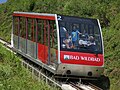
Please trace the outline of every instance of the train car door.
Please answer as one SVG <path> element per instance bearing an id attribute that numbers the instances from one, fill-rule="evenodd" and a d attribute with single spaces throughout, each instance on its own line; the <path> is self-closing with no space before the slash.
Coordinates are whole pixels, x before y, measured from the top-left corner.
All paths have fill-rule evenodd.
<path id="1" fill-rule="evenodd" d="M 38 59 L 40 60 L 44 63 L 45 63 L 49 64 L 50 56 L 49 57 L 50 50 L 49 46 L 50 46 L 49 42 L 50 44 L 50 39 L 49 26 L 49 21 L 47 20 L 38 20 Z"/>

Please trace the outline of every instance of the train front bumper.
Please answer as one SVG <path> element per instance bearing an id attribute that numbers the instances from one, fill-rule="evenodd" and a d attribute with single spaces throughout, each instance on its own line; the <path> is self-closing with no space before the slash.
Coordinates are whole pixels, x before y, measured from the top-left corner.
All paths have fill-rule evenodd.
<path id="1" fill-rule="evenodd" d="M 98 68 L 98 66 L 94 66 L 82 65 L 68 64 L 59 64 L 57 68 L 56 74 L 61 75 L 69 75 L 78 76 L 91 77 L 98 77 L 102 75 L 104 70 L 104 68 L 99 66 Z"/>

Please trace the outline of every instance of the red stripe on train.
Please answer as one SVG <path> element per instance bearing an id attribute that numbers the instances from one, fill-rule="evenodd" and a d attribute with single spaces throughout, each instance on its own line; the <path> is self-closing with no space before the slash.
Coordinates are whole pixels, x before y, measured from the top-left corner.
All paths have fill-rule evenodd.
<path id="1" fill-rule="evenodd" d="M 13 16 L 19 16 L 32 18 L 37 18 L 49 20 L 55 20 L 55 17 L 53 16 L 46 16 L 38 15 L 26 14 L 15 14 L 14 12 Z"/>

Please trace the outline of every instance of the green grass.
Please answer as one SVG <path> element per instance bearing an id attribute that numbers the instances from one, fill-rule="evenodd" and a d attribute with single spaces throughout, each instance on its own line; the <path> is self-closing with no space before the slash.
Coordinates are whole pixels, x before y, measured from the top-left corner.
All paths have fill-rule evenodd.
<path id="1" fill-rule="evenodd" d="M 49 86 L 43 81 L 42 80 L 39 82 L 34 78 L 32 78 L 31 73 L 21 66 L 20 58 L 14 55 L 14 54 L 2 47 L 1 43 L 0 46 L 0 90 L 56 90 L 58 89 Z"/>

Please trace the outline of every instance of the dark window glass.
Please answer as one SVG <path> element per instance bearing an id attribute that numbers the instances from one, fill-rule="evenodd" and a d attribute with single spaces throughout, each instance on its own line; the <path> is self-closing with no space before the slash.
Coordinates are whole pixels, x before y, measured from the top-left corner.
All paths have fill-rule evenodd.
<path id="1" fill-rule="evenodd" d="M 26 19 L 24 17 L 20 17 L 20 37 L 26 38 Z"/>
<path id="2" fill-rule="evenodd" d="M 27 23 L 28 29 L 28 39 L 32 41 L 35 41 L 35 39 L 36 35 L 35 37 L 36 31 L 36 24 L 35 26 L 36 22 L 35 24 L 35 19 L 28 18 L 28 25 Z"/>
<path id="3" fill-rule="evenodd" d="M 37 24 L 38 28 L 38 42 L 42 44 L 43 44 L 44 40 L 44 20 L 38 20 L 38 24 L 37 22 L 38 26 Z"/>
<path id="4" fill-rule="evenodd" d="M 57 49 L 58 46 L 57 41 L 57 31 L 55 21 L 49 21 L 50 27 L 50 47 L 53 48 Z"/>
<path id="5" fill-rule="evenodd" d="M 61 19 L 58 20 L 60 36 L 60 49 L 64 51 L 64 50 L 67 51 L 85 52 L 90 53 L 102 53 L 102 42 L 100 29 L 98 24 L 97 19 L 89 19 L 74 17 L 61 16 Z"/>
<path id="6" fill-rule="evenodd" d="M 48 46 L 48 34 L 49 24 L 48 20 L 44 20 L 44 45 Z"/>

